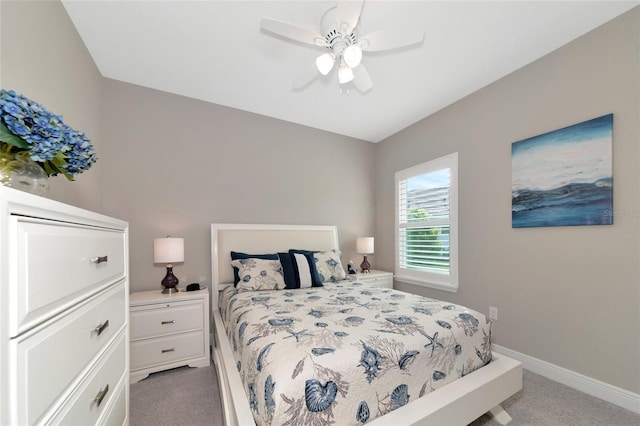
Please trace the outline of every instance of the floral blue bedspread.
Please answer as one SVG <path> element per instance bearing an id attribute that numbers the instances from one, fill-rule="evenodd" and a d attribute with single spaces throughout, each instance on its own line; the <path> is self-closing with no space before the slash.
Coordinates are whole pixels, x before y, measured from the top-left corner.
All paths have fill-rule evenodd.
<path id="1" fill-rule="evenodd" d="M 256 423 L 260 425 L 296 425 L 361 424 L 387 413 L 485 365 L 491 360 L 490 341 L 490 324 L 484 315 L 461 306 L 389 289 L 375 288 L 359 283 L 344 282 L 306 289 L 254 291 L 240 292 L 228 287 L 220 297 L 220 309 Z"/>

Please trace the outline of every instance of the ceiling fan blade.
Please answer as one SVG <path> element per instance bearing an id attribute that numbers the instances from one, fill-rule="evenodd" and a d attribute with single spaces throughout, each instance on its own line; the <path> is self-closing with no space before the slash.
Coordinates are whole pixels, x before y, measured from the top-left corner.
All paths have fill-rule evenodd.
<path id="1" fill-rule="evenodd" d="M 359 41 L 361 45 L 362 50 L 371 52 L 395 49 L 417 44 L 422 43 L 424 39 L 424 31 L 421 29 L 408 29 L 404 30 L 396 30 L 373 32 L 361 37 Z"/>
<path id="2" fill-rule="evenodd" d="M 347 35 L 351 33 L 356 26 L 359 20 L 363 4 L 363 0 L 342 0 L 344 1 L 338 1 L 337 7 L 336 18 L 339 32 L 343 30 L 343 24 L 347 26 L 344 29 L 343 35 Z"/>
<path id="3" fill-rule="evenodd" d="M 373 83 L 368 72 L 362 63 L 353 69 L 354 77 L 353 82 L 356 87 L 360 92 L 364 93 L 368 91 L 373 88 Z"/>
<path id="4" fill-rule="evenodd" d="M 261 23 L 261 28 L 266 31 L 297 41 L 315 45 L 323 45 L 322 41 L 323 39 L 321 35 L 295 25 L 270 18 L 262 18 Z"/>
<path id="5" fill-rule="evenodd" d="M 306 69 L 294 80 L 293 85 L 293 89 L 299 91 L 305 88 L 314 81 L 317 77 L 321 75 L 321 74 L 314 62 L 311 66 Z"/>

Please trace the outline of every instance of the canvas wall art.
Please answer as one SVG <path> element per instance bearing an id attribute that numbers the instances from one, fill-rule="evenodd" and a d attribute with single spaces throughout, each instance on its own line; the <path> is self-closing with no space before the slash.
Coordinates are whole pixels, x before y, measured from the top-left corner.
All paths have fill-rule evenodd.
<path id="1" fill-rule="evenodd" d="M 613 221 L 612 135 L 613 121 L 613 114 L 609 114 L 594 119 L 513 143 L 512 148 L 512 228 L 589 225 L 611 225 Z"/>

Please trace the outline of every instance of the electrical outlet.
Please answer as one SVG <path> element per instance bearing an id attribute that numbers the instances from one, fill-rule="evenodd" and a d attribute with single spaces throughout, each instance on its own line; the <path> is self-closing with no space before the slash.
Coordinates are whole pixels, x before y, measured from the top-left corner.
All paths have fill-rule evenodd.
<path id="1" fill-rule="evenodd" d="M 493 321 L 497 321 L 498 319 L 498 308 L 496 307 L 490 306 L 489 309 L 489 319 Z"/>

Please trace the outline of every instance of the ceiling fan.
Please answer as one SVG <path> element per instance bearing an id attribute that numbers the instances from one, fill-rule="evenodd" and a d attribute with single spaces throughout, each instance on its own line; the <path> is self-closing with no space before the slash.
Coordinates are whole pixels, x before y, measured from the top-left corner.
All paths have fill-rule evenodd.
<path id="1" fill-rule="evenodd" d="M 320 75 L 327 75 L 335 66 L 338 70 L 338 81 L 340 85 L 352 82 L 358 90 L 364 93 L 368 91 L 374 86 L 369 74 L 362 62 L 363 52 L 374 52 L 395 49 L 421 43 L 424 38 L 424 31 L 415 29 L 394 30 L 374 32 L 359 36 L 360 16 L 364 0 L 356 1 L 338 1 L 337 6 L 328 10 L 321 18 L 321 34 L 295 25 L 270 18 L 262 18 L 261 28 L 266 31 L 297 41 L 324 48 L 326 51 L 316 58 L 315 64 L 297 78 L 293 84 L 294 89 L 302 90 Z"/>

